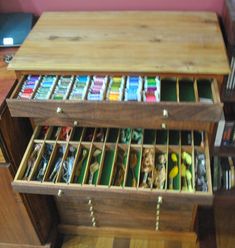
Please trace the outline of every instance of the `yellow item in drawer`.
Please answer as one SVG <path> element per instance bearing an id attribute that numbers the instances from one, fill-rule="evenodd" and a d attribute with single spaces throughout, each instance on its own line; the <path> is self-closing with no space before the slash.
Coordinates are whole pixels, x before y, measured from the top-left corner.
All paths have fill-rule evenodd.
<path id="1" fill-rule="evenodd" d="M 178 170 L 179 172 L 178 167 L 176 164 L 171 170 L 169 174 L 170 184 L 169 188 L 172 189 L 173 189 L 173 180 L 178 174 Z"/>

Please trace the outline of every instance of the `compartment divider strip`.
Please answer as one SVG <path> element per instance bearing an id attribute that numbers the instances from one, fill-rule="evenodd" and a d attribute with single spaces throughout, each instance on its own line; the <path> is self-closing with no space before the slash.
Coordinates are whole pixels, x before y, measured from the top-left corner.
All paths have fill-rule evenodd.
<path id="1" fill-rule="evenodd" d="M 176 81 L 176 90 L 177 102 L 180 102 L 180 99 L 179 94 L 180 96 L 179 87 L 179 79 L 177 76 Z"/>
<path id="2" fill-rule="evenodd" d="M 75 156 L 72 168 L 72 172 L 70 176 L 68 184 L 72 183 L 72 180 L 74 176 L 75 170 L 75 169 L 79 155 L 80 155 L 81 144 L 79 141 L 77 145 L 77 150 Z"/>
<path id="3" fill-rule="evenodd" d="M 193 85 L 194 89 L 195 100 L 197 104 L 199 101 L 199 97 L 197 83 L 197 79 L 194 79 Z"/>

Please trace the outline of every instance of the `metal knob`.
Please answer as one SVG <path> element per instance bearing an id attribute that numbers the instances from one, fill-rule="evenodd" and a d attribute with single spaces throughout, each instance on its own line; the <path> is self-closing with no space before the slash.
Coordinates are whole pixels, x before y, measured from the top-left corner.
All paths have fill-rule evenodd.
<path id="1" fill-rule="evenodd" d="M 56 111 L 58 114 L 63 112 L 62 108 L 61 107 L 57 107 Z"/>
<path id="2" fill-rule="evenodd" d="M 160 210 L 160 206 L 159 202 L 156 206 L 156 209 L 159 210 Z"/>
<path id="3" fill-rule="evenodd" d="M 159 216 L 160 214 L 160 210 L 157 210 L 156 212 L 156 216 Z"/>
<path id="4" fill-rule="evenodd" d="M 161 204 L 163 200 L 163 197 L 162 196 L 158 196 L 158 203 Z"/>
<path id="5" fill-rule="evenodd" d="M 93 222 L 92 225 L 94 227 L 96 227 L 96 222 Z"/>
<path id="6" fill-rule="evenodd" d="M 156 216 L 156 221 L 159 222 L 160 217 L 158 216 Z"/>
<path id="7" fill-rule="evenodd" d="M 90 213 L 91 218 L 92 217 L 94 216 L 94 212 L 92 210 Z"/>
<path id="8" fill-rule="evenodd" d="M 162 123 L 161 126 L 162 129 L 166 129 L 167 127 L 166 123 Z"/>
<path id="9" fill-rule="evenodd" d="M 163 110 L 163 116 L 164 118 L 168 118 L 168 110 L 164 109 Z"/>
<path id="10" fill-rule="evenodd" d="M 88 205 L 92 205 L 92 201 L 90 200 L 88 200 Z"/>
<path id="11" fill-rule="evenodd" d="M 73 125 L 76 126 L 78 126 L 78 121 L 74 121 Z"/>
<path id="12" fill-rule="evenodd" d="M 63 191 L 61 189 L 57 191 L 59 192 L 57 193 L 58 197 L 61 197 L 63 195 Z"/>
<path id="13" fill-rule="evenodd" d="M 93 211 L 93 207 L 91 205 L 89 209 L 90 211 L 91 213 Z"/>
<path id="14" fill-rule="evenodd" d="M 95 217 L 92 217 L 92 223 L 95 223 Z"/>

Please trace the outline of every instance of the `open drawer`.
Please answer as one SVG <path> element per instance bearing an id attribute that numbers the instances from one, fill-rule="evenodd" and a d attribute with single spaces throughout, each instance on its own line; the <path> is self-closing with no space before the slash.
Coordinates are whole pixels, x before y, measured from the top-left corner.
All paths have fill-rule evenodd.
<path id="1" fill-rule="evenodd" d="M 159 128 L 155 124 L 164 121 L 179 121 L 216 122 L 220 119 L 223 105 L 220 101 L 218 86 L 216 79 L 184 78 L 164 78 L 159 79 L 153 88 L 155 93 L 149 93 L 151 96 L 147 102 L 146 93 L 147 77 L 139 77 L 142 83 L 138 90 L 138 101 L 128 101 L 129 93 L 127 93 L 128 81 L 128 76 L 123 78 L 122 88 L 118 88 L 119 100 L 111 101 L 109 97 L 113 77 L 107 76 L 101 101 L 87 100 L 94 81 L 90 75 L 84 87 L 79 84 L 79 76 L 61 76 L 57 75 L 51 76 L 46 75 L 34 76 L 30 76 L 26 75 L 21 78 L 16 89 L 10 99 L 6 100 L 12 116 L 19 117 L 45 118 L 55 120 L 61 119 L 66 120 L 71 119 L 75 120 L 79 123 L 97 123 L 102 126 L 109 126 L 113 121 L 124 127 L 146 127 L 146 119 L 148 124 L 148 128 Z M 81 95 L 77 94 L 79 86 L 83 90 Z M 37 79 L 36 83 L 29 81 L 36 77 Z M 47 84 L 46 83 L 49 76 L 51 83 Z M 151 77 L 154 81 L 158 77 Z M 60 82 L 68 82 L 63 84 Z"/>
<path id="2" fill-rule="evenodd" d="M 206 132 L 190 131 L 162 130 L 146 129 L 135 129 L 127 128 L 123 129 L 111 128 L 57 127 L 53 126 L 49 127 L 38 126 L 36 127 L 13 182 L 13 186 L 18 192 L 27 193 L 73 196 L 79 194 L 91 197 L 95 197 L 101 193 L 102 197 L 120 197 L 131 200 L 155 200 L 158 196 L 176 198 L 181 197 L 204 205 L 212 202 L 212 192 L 208 138 Z"/>

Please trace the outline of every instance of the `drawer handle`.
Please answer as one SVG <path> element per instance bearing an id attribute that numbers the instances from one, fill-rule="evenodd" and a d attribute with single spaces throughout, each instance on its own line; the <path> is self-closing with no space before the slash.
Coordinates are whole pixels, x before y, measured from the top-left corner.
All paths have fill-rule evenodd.
<path id="1" fill-rule="evenodd" d="M 57 191 L 59 192 L 57 193 L 58 197 L 62 197 L 63 193 L 63 191 L 61 189 Z"/>
<path id="2" fill-rule="evenodd" d="M 163 197 L 162 196 L 158 196 L 158 204 L 162 204 L 163 200 Z"/>
<path id="3" fill-rule="evenodd" d="M 162 123 L 161 126 L 162 129 L 166 129 L 167 127 L 166 123 Z"/>
<path id="4" fill-rule="evenodd" d="M 163 116 L 164 118 L 168 118 L 168 110 L 164 109 L 163 110 Z"/>
<path id="5" fill-rule="evenodd" d="M 63 109 L 61 107 L 57 107 L 56 111 L 58 114 L 63 112 Z"/>
<path id="6" fill-rule="evenodd" d="M 159 230 L 159 222 L 156 222 L 156 230 Z"/>
<path id="7" fill-rule="evenodd" d="M 88 205 L 92 205 L 92 201 L 90 200 L 88 200 Z"/>

